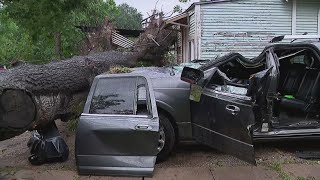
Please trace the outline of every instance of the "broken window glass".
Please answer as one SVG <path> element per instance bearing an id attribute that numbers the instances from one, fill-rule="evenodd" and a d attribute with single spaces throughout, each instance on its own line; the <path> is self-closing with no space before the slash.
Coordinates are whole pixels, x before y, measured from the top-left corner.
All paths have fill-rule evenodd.
<path id="1" fill-rule="evenodd" d="M 151 102 L 148 93 L 147 88 L 148 90 L 147 83 L 147 82 L 145 78 L 138 77 L 137 92 L 137 115 L 151 115 L 151 107 L 150 109 Z"/>
<path id="2" fill-rule="evenodd" d="M 221 92 L 233 94 L 246 96 L 247 92 L 247 89 L 246 88 L 233 86 L 228 85 L 224 85 L 222 86 L 218 86 L 214 89 L 217 91 L 220 91 Z"/>
<path id="3" fill-rule="evenodd" d="M 235 86 L 228 84 L 228 81 L 230 84 L 231 80 L 226 76 L 226 74 L 218 69 L 214 75 L 211 80 L 209 84 L 209 87 L 213 88 L 215 91 L 219 91 L 220 92 L 232 94 L 241 95 L 245 96 L 247 93 L 247 89 L 248 88 Z"/>

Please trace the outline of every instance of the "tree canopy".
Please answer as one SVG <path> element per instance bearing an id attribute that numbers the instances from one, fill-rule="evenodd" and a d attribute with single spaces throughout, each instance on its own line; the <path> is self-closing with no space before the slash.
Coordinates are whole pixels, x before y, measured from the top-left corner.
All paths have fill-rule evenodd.
<path id="1" fill-rule="evenodd" d="M 31 56 L 33 50 L 31 37 L 26 33 L 21 30 L 8 16 L 5 12 L 0 12 L 0 35 L 1 33 L 0 40 L 0 62 L 4 64 L 6 64 L 6 60 L 8 59 L 15 60 L 24 58 L 29 59 L 31 58 L 30 54 Z"/>
<path id="2" fill-rule="evenodd" d="M 140 29 L 141 25 L 142 15 L 135 9 L 126 4 L 117 6 L 113 0 L 40 0 L 0 0 L 0 64 L 7 64 L 11 61 L 16 60 L 23 60 L 34 63 L 45 63 L 53 59 L 58 59 L 55 50 L 56 46 L 60 44 L 61 54 L 62 58 L 67 58 L 79 54 L 80 48 L 83 42 L 84 35 L 76 26 L 80 25 L 93 26 L 97 26 L 101 24 L 106 17 L 115 22 L 115 25 L 120 28 L 133 29 Z M 57 34 L 60 36 L 55 36 Z"/>
<path id="3" fill-rule="evenodd" d="M 143 19 L 143 17 L 141 13 L 139 13 L 137 9 L 132 7 L 125 3 L 118 6 L 118 8 L 119 14 L 115 17 L 115 24 L 117 28 L 125 29 L 129 29 L 140 30 L 142 27 L 141 22 Z"/>

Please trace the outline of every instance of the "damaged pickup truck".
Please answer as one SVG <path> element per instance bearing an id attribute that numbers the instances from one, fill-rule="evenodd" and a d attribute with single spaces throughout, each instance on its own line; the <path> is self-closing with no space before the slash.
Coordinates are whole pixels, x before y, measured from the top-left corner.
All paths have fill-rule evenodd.
<path id="1" fill-rule="evenodd" d="M 256 164 L 253 142 L 264 141 L 276 141 L 320 138 L 320 42 L 318 41 L 282 44 L 278 43 L 270 45 L 255 59 L 249 60 L 237 53 L 230 54 L 208 63 L 198 68 L 185 67 L 182 73 L 171 68 L 167 69 L 137 69 L 131 73 L 114 75 L 101 75 L 96 77 L 93 84 L 77 129 L 76 142 L 76 158 L 79 174 L 111 175 L 152 176 L 156 159 L 162 160 L 167 157 L 178 140 L 193 139 L 200 143 L 237 157 L 250 163 Z"/>

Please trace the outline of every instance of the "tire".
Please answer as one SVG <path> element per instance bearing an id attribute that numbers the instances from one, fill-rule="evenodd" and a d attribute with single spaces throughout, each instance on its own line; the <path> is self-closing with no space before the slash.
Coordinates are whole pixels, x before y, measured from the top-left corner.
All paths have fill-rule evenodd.
<path id="1" fill-rule="evenodd" d="M 157 162 L 161 162 L 167 159 L 174 148 L 176 139 L 175 131 L 172 125 L 172 124 L 168 118 L 168 117 L 163 114 L 160 113 L 159 115 L 160 123 L 160 135 L 161 137 L 161 131 L 163 128 L 164 137 L 165 137 L 164 141 L 164 145 L 161 149 L 157 156 Z M 159 138 L 159 148 L 161 143 L 160 142 L 161 138 L 160 136 Z"/>

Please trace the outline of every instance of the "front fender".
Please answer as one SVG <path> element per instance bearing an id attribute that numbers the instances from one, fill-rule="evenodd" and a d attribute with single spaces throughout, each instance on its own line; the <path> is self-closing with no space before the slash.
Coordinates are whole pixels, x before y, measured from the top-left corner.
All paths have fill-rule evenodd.
<path id="1" fill-rule="evenodd" d="M 156 99 L 157 107 L 162 109 L 169 113 L 174 119 L 174 120 L 177 124 L 185 122 L 190 122 L 191 118 L 190 110 L 189 91 L 188 89 L 159 89 L 155 90 L 155 95 Z"/>

